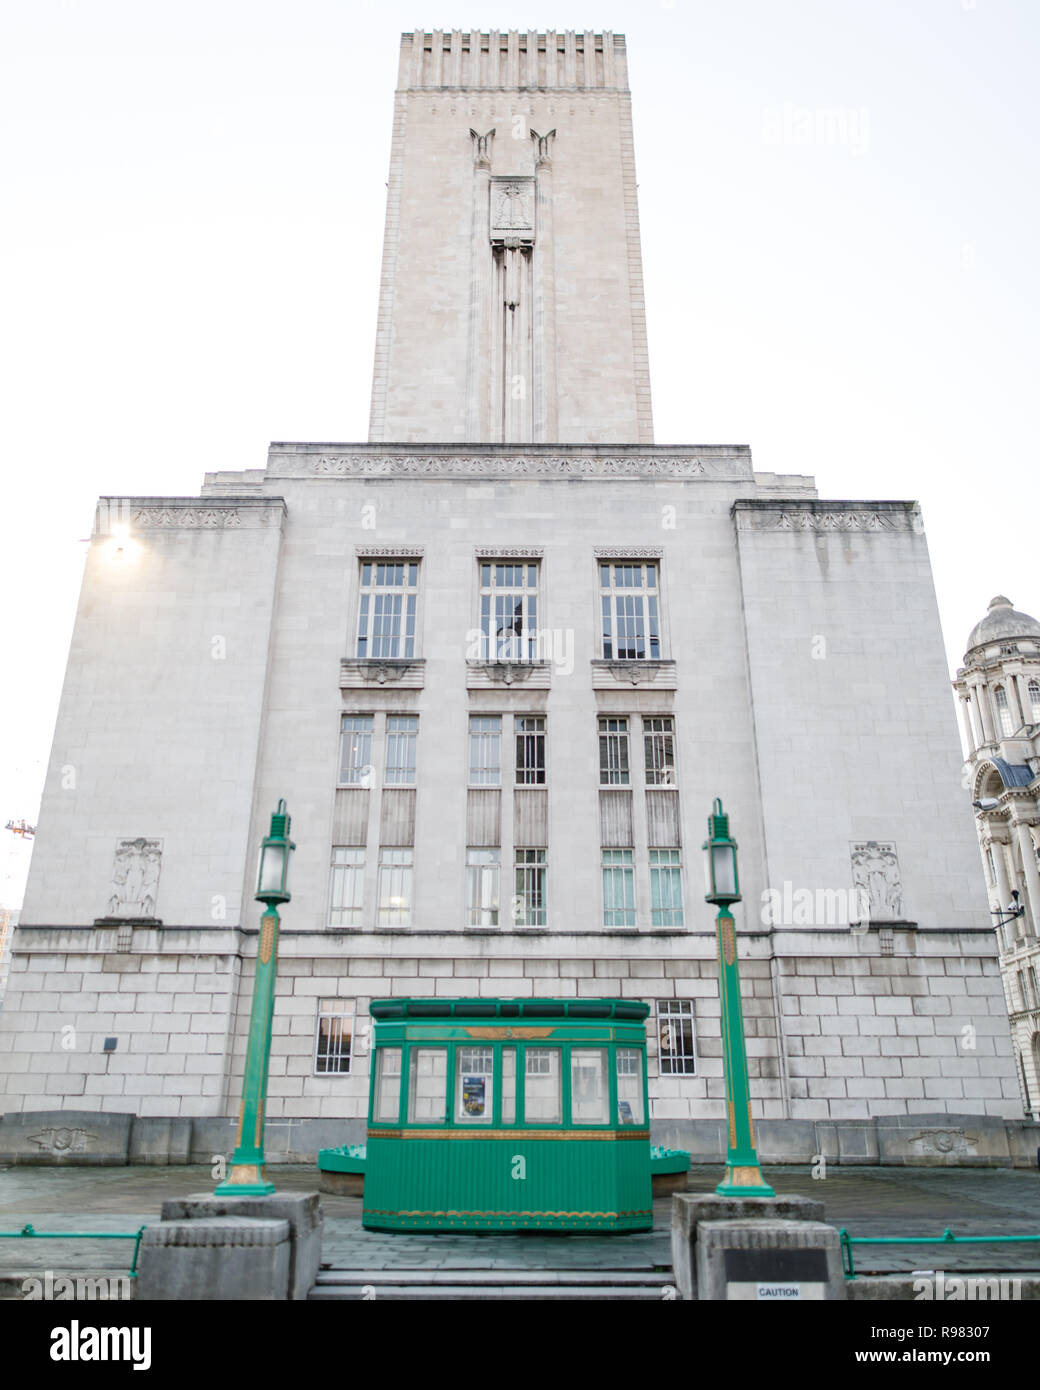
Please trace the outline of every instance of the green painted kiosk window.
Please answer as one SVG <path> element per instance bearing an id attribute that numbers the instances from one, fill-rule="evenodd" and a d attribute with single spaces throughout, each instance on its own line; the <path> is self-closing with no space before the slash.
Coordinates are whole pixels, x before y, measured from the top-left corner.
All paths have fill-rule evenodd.
<path id="1" fill-rule="evenodd" d="M 514 1124 L 516 1119 L 516 1097 L 517 1093 L 516 1047 L 503 1047 L 502 1052 L 501 1111 L 502 1124 Z"/>
<path id="2" fill-rule="evenodd" d="M 562 1123 L 561 1049 L 556 1047 L 527 1047 L 525 1055 L 524 1115 L 528 1123 Z"/>
<path id="3" fill-rule="evenodd" d="M 642 1052 L 639 1048 L 619 1048 L 616 1052 L 617 1082 L 618 1123 L 622 1125 L 644 1125 L 643 1093 Z"/>
<path id="4" fill-rule="evenodd" d="M 447 1050 L 442 1047 L 418 1047 L 411 1051 L 410 1068 L 408 1118 L 410 1123 L 428 1121 L 443 1123 L 446 1117 L 447 1085 Z"/>
<path id="5" fill-rule="evenodd" d="M 572 1047 L 570 1052 L 571 1068 L 571 1119 L 573 1124 L 607 1124 L 609 1116 L 609 1098 L 607 1074 L 607 1052 L 605 1048 L 582 1048 Z"/>
<path id="6" fill-rule="evenodd" d="M 493 1049 L 489 1047 L 457 1047 L 456 1052 L 455 1102 L 456 1121 L 462 1123 L 490 1123 L 493 1115 Z"/>
<path id="7" fill-rule="evenodd" d="M 384 1047 L 377 1050 L 374 1089 L 373 1118 L 397 1124 L 400 1110 L 401 1064 L 401 1047 Z"/>

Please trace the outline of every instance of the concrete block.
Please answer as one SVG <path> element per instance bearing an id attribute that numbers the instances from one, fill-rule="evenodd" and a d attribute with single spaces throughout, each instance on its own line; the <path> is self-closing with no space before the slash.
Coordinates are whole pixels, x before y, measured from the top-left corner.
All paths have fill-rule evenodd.
<path id="1" fill-rule="evenodd" d="M 799 1196 L 777 1196 L 770 1198 L 736 1198 L 678 1193 L 672 1197 L 671 1239 L 673 1274 L 683 1301 L 697 1298 L 697 1268 L 696 1249 L 700 1223 L 789 1219 L 815 1222 L 822 1221 L 824 1210 L 822 1202 Z"/>
<path id="2" fill-rule="evenodd" d="M 28 1112 L 9 1112 L 0 1117 L 0 1164 L 125 1165 L 128 1160 L 129 1138 L 133 1115 L 126 1113 L 105 1113 L 65 1109 Z M 63 1089 L 63 1083 L 57 1078 L 51 1086 L 55 1093 Z M 83 1076 L 78 1080 L 79 1090 L 71 1089 L 68 1094 L 82 1093 Z"/>
<path id="3" fill-rule="evenodd" d="M 844 1301 L 846 1292 L 837 1230 L 819 1221 L 779 1219 L 773 1216 L 748 1220 L 701 1221 L 698 1230 L 696 1254 L 697 1272 L 697 1297 L 702 1300 L 749 1301 Z"/>
<path id="4" fill-rule="evenodd" d="M 139 1299 L 162 1301 L 283 1301 L 288 1298 L 291 1248 L 289 1221 L 282 1219 L 260 1219 L 225 1216 L 212 1216 L 197 1220 L 165 1220 L 147 1227 L 142 1239 L 136 1295 Z"/>
<path id="5" fill-rule="evenodd" d="M 318 1192 L 304 1194 L 276 1193 L 269 1196 L 237 1197 L 198 1194 L 163 1202 L 161 1213 L 163 1222 L 195 1221 L 210 1224 L 214 1218 L 260 1218 L 287 1223 L 290 1239 L 288 1297 L 293 1300 L 304 1300 L 316 1281 L 320 1263 L 323 1219 Z"/>

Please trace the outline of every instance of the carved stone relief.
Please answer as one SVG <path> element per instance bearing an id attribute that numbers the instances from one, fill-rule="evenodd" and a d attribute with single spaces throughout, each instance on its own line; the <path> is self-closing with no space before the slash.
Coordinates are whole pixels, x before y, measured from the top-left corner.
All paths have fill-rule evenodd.
<path id="1" fill-rule="evenodd" d="M 148 918 L 155 916 L 156 899 L 161 867 L 162 839 L 139 838 L 120 841 L 116 849 L 111 889 L 107 904 L 109 917 Z"/>
<path id="2" fill-rule="evenodd" d="M 903 893 L 895 842 L 852 842 L 850 849 L 853 882 L 861 898 L 865 896 L 869 906 L 869 921 L 904 921 Z"/>

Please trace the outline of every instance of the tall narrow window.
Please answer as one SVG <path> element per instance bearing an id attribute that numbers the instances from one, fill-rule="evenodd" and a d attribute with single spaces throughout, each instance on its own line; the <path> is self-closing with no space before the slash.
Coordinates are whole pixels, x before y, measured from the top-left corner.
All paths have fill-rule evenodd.
<path id="1" fill-rule="evenodd" d="M 354 1000 L 325 999 L 319 1001 L 314 1063 L 314 1073 L 319 1074 L 345 1074 L 350 1072 L 354 1011 Z"/>
<path id="2" fill-rule="evenodd" d="M 341 724 L 340 769 L 339 784 L 344 786 L 355 785 L 371 785 L 371 770 L 373 717 L 369 715 L 343 715 Z"/>
<path id="3" fill-rule="evenodd" d="M 379 925 L 411 925 L 412 906 L 413 848 L 387 848 L 380 848 L 378 914 Z"/>
<path id="4" fill-rule="evenodd" d="M 411 1050 L 409 1068 L 408 1122 L 412 1123 L 424 1121 L 442 1123 L 448 1118 L 446 1110 L 447 1096 L 447 1049 L 443 1047 L 416 1047 Z"/>
<path id="5" fill-rule="evenodd" d="M 1031 708 L 1031 722 L 1036 723 L 1040 723 L 1040 683 L 1034 680 L 1029 682 L 1028 687 L 1028 695 Z"/>
<path id="6" fill-rule="evenodd" d="M 493 1116 L 493 1049 L 489 1047 L 466 1046 L 456 1048 L 455 1119 L 457 1123 L 490 1123 Z"/>
<path id="7" fill-rule="evenodd" d="M 658 566 L 654 564 L 608 563 L 600 564 L 601 605 L 603 634 L 602 654 L 604 659 L 659 659 L 661 654 L 659 612 Z"/>
<path id="8" fill-rule="evenodd" d="M 546 899 L 546 851 L 542 849 L 517 849 L 515 853 L 515 878 L 514 923 L 519 926 L 545 926 L 547 918 Z"/>
<path id="9" fill-rule="evenodd" d="M 402 1048 L 379 1047 L 376 1056 L 376 1075 L 373 1100 L 373 1119 L 398 1123 L 400 1106 Z"/>
<path id="10" fill-rule="evenodd" d="M 653 849 L 649 851 L 652 918 L 653 926 L 680 926 L 684 925 L 682 895 L 680 853 L 679 849 Z"/>
<path id="11" fill-rule="evenodd" d="M 361 566 L 361 580 L 357 648 L 357 658 L 408 659 L 415 655 L 416 608 L 418 587 L 418 563 L 413 561 L 389 562 L 364 561 Z"/>
<path id="12" fill-rule="evenodd" d="M 1002 686 L 997 686 L 994 692 L 997 711 L 1003 736 L 1010 737 L 1013 732 L 1012 717 L 1006 692 Z"/>
<path id="13" fill-rule="evenodd" d="M 497 926 L 499 922 L 500 849 L 496 848 L 468 848 L 467 853 L 467 923 L 471 926 Z"/>
<path id="14" fill-rule="evenodd" d="M 561 1049 L 557 1047 L 526 1047 L 525 1052 L 524 1083 L 524 1120 L 528 1123 L 562 1123 Z"/>
<path id="15" fill-rule="evenodd" d="M 635 910 L 633 856 L 633 850 L 603 849 L 602 855 L 603 903 L 603 921 L 605 926 L 620 927 L 635 926 Z"/>
<path id="16" fill-rule="evenodd" d="M 599 721 L 599 742 L 600 784 L 604 786 L 626 786 L 630 784 L 628 730 L 628 718 L 601 717 Z"/>
<path id="17" fill-rule="evenodd" d="M 616 1054 L 618 1121 L 620 1125 L 642 1125 L 644 1121 L 642 1062 L 642 1049 L 618 1047 Z"/>
<path id="18" fill-rule="evenodd" d="M 674 736 L 674 726 L 672 717 L 652 717 L 643 719 L 646 786 L 675 786 Z"/>
<path id="19" fill-rule="evenodd" d="M 385 781 L 387 785 L 414 785 L 416 778 L 416 750 L 418 717 L 410 715 L 389 715 L 387 720 Z"/>
<path id="20" fill-rule="evenodd" d="M 338 847 L 333 847 L 332 856 L 328 922 L 330 926 L 337 927 L 360 925 L 362 912 L 365 853 L 364 847 Z"/>
<path id="21" fill-rule="evenodd" d="M 695 1035 L 692 1002 L 684 1000 L 658 1001 L 659 1075 L 693 1075 L 696 1071 Z"/>
<path id="22" fill-rule="evenodd" d="M 470 757 L 469 780 L 472 786 L 498 786 L 501 782 L 501 716 L 470 716 Z"/>
<path id="23" fill-rule="evenodd" d="M 533 563 L 499 563 L 485 561 L 480 564 L 481 654 L 484 660 L 528 661 L 536 659 L 538 654 L 537 610 L 538 600 L 538 565 Z"/>
<path id="24" fill-rule="evenodd" d="M 546 780 L 545 769 L 545 718 L 540 716 L 518 716 L 515 721 L 516 759 L 516 784 L 521 785 L 544 785 Z"/>

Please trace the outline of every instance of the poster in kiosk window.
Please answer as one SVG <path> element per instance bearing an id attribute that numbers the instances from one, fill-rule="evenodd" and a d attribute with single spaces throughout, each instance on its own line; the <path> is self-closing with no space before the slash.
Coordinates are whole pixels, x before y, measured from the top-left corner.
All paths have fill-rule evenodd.
<path id="1" fill-rule="evenodd" d="M 466 1115 L 475 1118 L 483 1117 L 485 1113 L 486 1099 L 486 1077 L 482 1075 L 464 1075 L 462 1079 L 463 1099 L 463 1110 Z"/>

